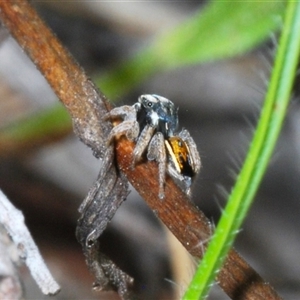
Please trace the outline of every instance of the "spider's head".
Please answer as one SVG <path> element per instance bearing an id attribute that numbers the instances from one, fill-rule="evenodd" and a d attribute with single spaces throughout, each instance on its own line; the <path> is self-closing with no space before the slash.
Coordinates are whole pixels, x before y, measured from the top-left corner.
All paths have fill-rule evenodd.
<path id="1" fill-rule="evenodd" d="M 170 137 L 168 136 L 173 136 L 176 129 L 178 125 L 178 108 L 176 108 L 173 102 L 166 98 L 154 94 L 150 95 L 151 94 L 147 94 L 139 96 L 138 102 L 141 105 L 141 109 L 145 111 L 146 117 L 146 123 L 154 127 L 156 127 L 158 131 L 162 132 L 165 138 Z"/>

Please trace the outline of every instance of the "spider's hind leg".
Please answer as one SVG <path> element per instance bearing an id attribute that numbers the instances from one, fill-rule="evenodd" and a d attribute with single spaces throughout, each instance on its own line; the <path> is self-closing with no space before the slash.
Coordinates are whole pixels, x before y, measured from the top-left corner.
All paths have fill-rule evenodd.
<path id="1" fill-rule="evenodd" d="M 199 172 L 201 167 L 201 161 L 199 153 L 197 149 L 197 146 L 194 140 L 191 136 L 189 132 L 185 129 L 183 129 L 178 135 L 186 144 L 189 150 L 189 156 L 190 164 L 196 176 Z"/>

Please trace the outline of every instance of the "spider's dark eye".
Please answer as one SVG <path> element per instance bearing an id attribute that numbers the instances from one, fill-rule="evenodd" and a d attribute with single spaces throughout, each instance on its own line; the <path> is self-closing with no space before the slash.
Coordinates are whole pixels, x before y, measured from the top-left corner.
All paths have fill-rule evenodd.
<path id="1" fill-rule="evenodd" d="M 152 102 L 148 102 L 147 105 L 148 107 L 152 107 Z"/>

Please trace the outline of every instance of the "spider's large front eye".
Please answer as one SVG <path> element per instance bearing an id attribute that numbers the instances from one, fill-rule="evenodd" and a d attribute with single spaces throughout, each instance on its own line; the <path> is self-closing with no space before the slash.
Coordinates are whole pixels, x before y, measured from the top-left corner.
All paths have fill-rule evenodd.
<path id="1" fill-rule="evenodd" d="M 159 103 L 159 100 L 154 97 L 153 95 L 147 94 L 145 95 L 141 95 L 138 100 L 139 104 L 140 102 L 144 108 L 148 110 L 153 108 L 156 103 Z"/>

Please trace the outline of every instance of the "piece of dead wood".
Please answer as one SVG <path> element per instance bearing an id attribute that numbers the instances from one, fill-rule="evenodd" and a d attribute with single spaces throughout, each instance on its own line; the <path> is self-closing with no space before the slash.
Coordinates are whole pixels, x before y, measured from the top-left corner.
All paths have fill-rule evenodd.
<path id="1" fill-rule="evenodd" d="M 13 206 L 0 189 L 0 222 L 6 230 L 16 246 L 18 250 L 20 258 L 25 261 L 26 264 L 29 269 L 32 276 L 44 294 L 49 295 L 55 294 L 61 289 L 52 276 L 45 263 L 25 224 L 23 214 Z M 8 276 L 8 279 L 13 280 L 16 287 L 12 290 L 17 290 L 17 281 L 16 277 Z M 14 300 L 19 298 L 13 297 Z M 1 255 L 1 259 L 3 262 L 3 258 Z"/>

